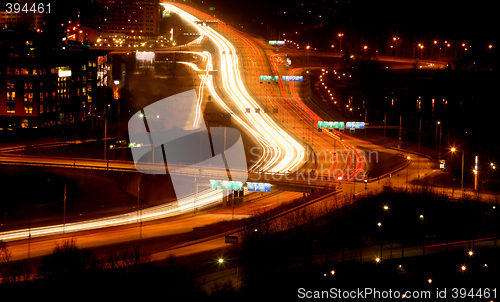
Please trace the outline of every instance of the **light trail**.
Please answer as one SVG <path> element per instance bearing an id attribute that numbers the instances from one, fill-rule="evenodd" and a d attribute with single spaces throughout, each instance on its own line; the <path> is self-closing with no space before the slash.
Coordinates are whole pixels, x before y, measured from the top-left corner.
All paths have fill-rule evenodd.
<path id="1" fill-rule="evenodd" d="M 238 59 L 235 48 L 221 35 L 209 27 L 196 25 L 197 18 L 174 6 L 170 6 L 176 13 L 199 30 L 203 35 L 192 43 L 200 43 L 205 35 L 216 45 L 220 59 L 220 71 L 222 78 L 223 87 L 238 109 L 237 115 L 222 100 L 215 91 L 212 75 L 208 73 L 213 69 L 211 53 L 205 52 L 195 52 L 206 60 L 205 74 L 200 75 L 201 81 L 199 91 L 197 118 L 193 124 L 195 128 L 201 121 L 201 100 L 204 85 L 207 85 L 210 92 L 221 106 L 239 123 L 254 136 L 263 148 L 262 156 L 251 168 L 272 173 L 283 173 L 296 170 L 303 161 L 305 153 L 305 148 L 282 129 L 272 119 L 247 92 L 240 75 Z M 81 222 L 77 222 L 9 231 L 0 233 L 0 241 L 10 241 L 45 236 L 119 226 L 145 221 L 160 219 L 190 212 L 195 208 L 204 208 L 219 204 L 223 196 L 223 191 L 208 189 L 197 194 L 179 199 L 175 202 L 170 203 L 134 212 Z M 197 71 L 201 70 L 196 66 L 186 64 Z M 244 116 L 249 123 L 245 122 L 238 114 Z M 247 113 L 247 108 L 253 109 L 253 112 Z M 255 109 L 259 109 L 262 113 L 257 113 Z"/>
<path id="2" fill-rule="evenodd" d="M 285 117 L 283 113 L 288 112 L 287 122 L 291 122 L 289 117 L 296 122 L 301 121 L 299 126 L 304 132 L 307 127 L 311 134 L 315 136 L 317 122 L 322 120 L 319 116 L 304 104 L 296 92 L 294 82 L 289 82 L 289 87 L 292 97 L 290 98 L 283 82 L 279 80 L 279 92 L 283 97 L 278 100 L 264 88 L 265 96 L 264 100 L 271 99 L 273 103 L 267 102 L 268 106 L 275 108 L 279 108 L 278 112 L 282 112 L 281 116 L 284 122 Z M 342 140 L 337 134 L 329 132 L 323 132 L 335 141 L 333 145 L 325 140 L 318 134 L 316 134 L 315 142 L 317 146 L 322 146 L 325 150 L 336 149 L 341 152 L 345 161 L 344 165 L 342 169 L 338 169 L 340 162 L 339 160 L 333 160 L 328 170 L 328 174 L 335 177 L 352 178 L 361 173 L 365 165 L 363 155 L 353 146 Z M 228 27 L 226 30 L 238 38 L 243 43 L 247 45 L 251 52 L 249 55 L 252 59 L 250 64 L 251 72 L 251 77 L 256 77 L 258 71 L 255 58 L 257 58 L 261 69 L 266 70 L 259 51 L 253 43 L 249 41 L 252 37 L 246 38 L 244 34 L 235 29 Z M 277 63 L 281 58 L 276 54 L 272 54 L 270 62 L 275 74 L 281 79 L 279 67 Z M 257 84 L 256 81 L 249 80 L 250 84 L 255 91 L 263 91 L 262 87 L 269 87 Z M 292 75 L 301 68 L 294 68 L 288 75 Z M 300 137 L 299 129 L 295 131 Z M 271 91 L 275 85 L 271 85 Z M 342 147 L 337 149 L 335 145 Z M 324 173 L 322 168 L 319 172 Z M 287 101 L 282 103 L 281 99 Z M 354 168 L 350 169 L 351 165 Z M 331 158 L 333 158 L 333 152 Z"/>
<path id="3" fill-rule="evenodd" d="M 139 220 L 143 221 L 147 221 L 170 217 L 186 213 L 192 212 L 194 207 L 201 209 L 214 205 L 219 204 L 223 196 L 222 191 L 210 189 L 192 196 L 185 197 L 174 202 L 134 212 L 97 219 L 90 220 L 83 222 L 78 222 L 54 225 L 42 227 L 28 228 L 4 232 L 0 233 L 0 241 L 10 241 L 24 239 L 28 239 L 31 233 L 32 238 L 36 237 L 47 236 L 64 233 L 69 233 L 103 228 L 120 226 L 139 222 Z"/>
<path id="4" fill-rule="evenodd" d="M 257 141 L 262 147 L 262 155 L 259 159 L 251 168 L 251 170 L 258 170 L 273 173 L 284 173 L 298 169 L 304 158 L 305 152 L 305 148 L 280 127 L 273 120 L 248 93 L 243 83 L 239 69 L 239 61 L 236 50 L 232 44 L 225 38 L 211 27 L 198 25 L 197 22 L 203 21 L 172 4 L 161 4 L 168 7 L 172 12 L 176 13 L 183 19 L 194 27 L 213 42 L 216 47 L 220 61 L 220 68 L 218 68 L 224 90 L 228 93 L 229 97 L 237 108 L 237 113 L 230 109 L 217 95 L 216 99 L 221 106 L 226 110 L 246 129 L 253 134 Z M 242 119 L 236 118 L 238 114 L 244 116 L 248 123 L 242 121 Z M 209 90 L 214 92 L 212 81 L 209 80 Z M 246 112 L 248 107 L 251 113 Z M 208 75 L 209 79 L 213 76 Z"/>

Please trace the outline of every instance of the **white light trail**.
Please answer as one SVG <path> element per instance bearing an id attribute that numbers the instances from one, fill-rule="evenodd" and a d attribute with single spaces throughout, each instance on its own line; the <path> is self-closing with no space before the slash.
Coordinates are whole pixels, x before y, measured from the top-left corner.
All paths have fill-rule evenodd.
<path id="1" fill-rule="evenodd" d="M 214 95 L 218 103 L 226 110 L 246 129 L 253 134 L 262 147 L 263 154 L 259 160 L 252 166 L 251 170 L 259 170 L 274 173 L 282 173 L 296 170 L 303 161 L 305 154 L 305 148 L 277 125 L 274 121 L 259 105 L 248 93 L 243 83 L 239 69 L 239 62 L 236 50 L 231 43 L 211 27 L 198 25 L 196 21 L 202 21 L 177 7 L 167 4 L 161 4 L 169 7 L 172 11 L 176 13 L 214 43 L 218 51 L 220 59 L 220 68 L 217 69 L 220 73 L 223 87 L 236 106 L 239 114 L 243 114 L 248 121 L 248 124 L 240 118 L 221 100 L 219 96 Z M 215 92 L 211 78 L 212 76 L 207 74 L 209 89 L 212 94 Z M 246 113 L 246 108 L 251 108 L 251 113 Z M 254 109 L 259 109 L 261 113 L 256 113 Z"/>
<path id="2" fill-rule="evenodd" d="M 217 102 L 239 123 L 256 138 L 263 148 L 263 154 L 259 161 L 253 165 L 251 169 L 265 171 L 271 173 L 283 173 L 297 169 L 305 156 L 305 148 L 296 141 L 275 123 L 272 119 L 247 92 L 240 75 L 238 61 L 235 48 L 221 35 L 211 28 L 194 24 L 198 19 L 176 7 L 170 7 L 183 18 L 197 28 L 203 35 L 191 43 L 200 43 L 205 35 L 211 39 L 217 47 L 221 59 L 220 72 L 222 76 L 223 87 L 234 102 L 240 113 L 248 120 L 250 125 L 228 107 L 218 95 L 215 90 L 212 77 L 208 72 L 213 70 L 211 53 L 205 52 L 195 52 L 199 55 L 202 55 L 207 62 L 205 68 L 206 74 L 200 74 L 201 81 L 199 90 L 206 85 Z M 77 222 L 9 231 L 0 233 L 0 240 L 7 241 L 27 239 L 29 235 L 36 237 L 90 230 L 136 223 L 139 218 L 138 210 L 135 212 L 81 222 Z M 191 196 L 185 197 L 174 202 L 146 209 L 140 211 L 140 216 L 142 221 L 154 220 L 190 212 L 195 208 L 204 208 L 220 203 L 223 196 L 223 191 L 208 189 Z M 197 122 L 195 121 L 193 127 L 200 123 L 201 110 L 197 109 Z M 201 107 L 202 90 L 199 92 L 198 107 Z M 246 108 L 254 108 L 253 113 L 246 113 Z M 255 109 L 260 109 L 261 113 L 255 113 Z M 199 71 L 198 67 L 188 64 Z"/>
<path id="3" fill-rule="evenodd" d="M 178 200 L 174 202 L 142 210 L 138 217 L 138 212 L 134 212 L 81 222 L 68 223 L 28 229 L 22 229 L 0 233 L 0 241 L 8 241 L 24 239 L 28 239 L 30 233 L 32 238 L 37 237 L 54 235 L 64 233 L 69 233 L 89 230 L 102 228 L 119 226 L 136 223 L 140 220 L 145 221 L 154 220 L 191 212 L 195 206 L 200 209 L 214 205 L 219 204 L 223 196 L 223 191 L 219 190 L 208 189 L 195 195 L 189 196 Z"/>

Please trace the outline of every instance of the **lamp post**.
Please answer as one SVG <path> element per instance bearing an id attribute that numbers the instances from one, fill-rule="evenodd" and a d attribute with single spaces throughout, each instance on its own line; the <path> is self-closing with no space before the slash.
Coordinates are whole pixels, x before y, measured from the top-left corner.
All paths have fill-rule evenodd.
<path id="1" fill-rule="evenodd" d="M 422 220 L 422 249 L 423 253 L 422 255 L 426 254 L 425 253 L 425 241 L 424 224 L 424 215 L 420 215 L 420 219 Z"/>
<path id="2" fill-rule="evenodd" d="M 380 259 L 382 259 L 382 247 L 381 232 L 381 222 L 380 222 L 377 224 L 379 228 L 379 233 L 380 249 Z"/>
<path id="3" fill-rule="evenodd" d="M 490 174 L 489 170 L 486 171 L 488 171 L 487 175 L 486 190 L 488 190 L 489 180 L 489 174 Z M 490 164 L 490 168 L 494 171 L 496 170 L 496 166 L 492 161 Z"/>
<path id="4" fill-rule="evenodd" d="M 339 33 L 338 35 L 339 39 L 339 52 L 342 52 L 343 51 L 342 46 L 342 38 L 344 35 L 343 33 Z"/>
<path id="5" fill-rule="evenodd" d="M 475 156 L 475 167 L 473 171 L 475 175 L 475 180 L 474 189 L 477 193 L 478 187 L 478 156 Z"/>
<path id="6" fill-rule="evenodd" d="M 438 159 L 439 161 L 441 156 L 441 152 L 440 148 L 441 142 L 440 142 L 438 147 L 438 128 L 440 128 L 441 121 L 437 121 L 436 124 L 436 128 L 435 141 L 436 149 L 438 152 Z M 440 138 L 441 140 L 441 136 L 440 134 Z"/>
<path id="7" fill-rule="evenodd" d="M 308 46 L 310 45 L 306 46 L 307 58 L 307 64 L 309 64 L 309 54 L 310 46 Z"/>
<path id="8" fill-rule="evenodd" d="M 452 148 L 451 149 L 452 152 L 457 152 L 457 151 L 462 153 L 462 168 L 461 183 L 461 187 L 462 193 L 464 188 L 463 189 L 464 173 L 464 151 L 462 150 L 458 150 L 458 149 L 454 147 Z"/>
<path id="9" fill-rule="evenodd" d="M 408 185 L 408 175 L 409 163 L 407 167 L 406 180 L 406 191 L 407 193 Z M 410 156 L 407 156 L 407 160 L 410 161 Z"/>

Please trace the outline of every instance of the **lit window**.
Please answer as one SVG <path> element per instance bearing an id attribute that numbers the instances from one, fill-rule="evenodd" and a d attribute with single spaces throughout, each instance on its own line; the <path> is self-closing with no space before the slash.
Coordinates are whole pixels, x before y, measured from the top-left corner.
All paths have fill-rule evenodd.
<path id="1" fill-rule="evenodd" d="M 25 104 L 24 109 L 25 114 L 32 114 L 33 112 L 33 106 L 31 106 L 31 105 L 27 106 Z"/>
<path id="2" fill-rule="evenodd" d="M 24 101 L 27 102 L 33 102 L 33 93 L 24 93 Z"/>
<path id="3" fill-rule="evenodd" d="M 9 89 L 13 89 L 11 90 L 15 89 L 15 86 L 13 82 L 12 82 L 8 79 L 7 78 L 7 83 L 6 88 Z"/>
<path id="4" fill-rule="evenodd" d="M 15 112 L 15 104 L 7 104 L 7 113 L 14 114 Z"/>
<path id="5" fill-rule="evenodd" d="M 7 92 L 7 101 L 15 101 L 15 93 L 13 90 L 12 92 L 8 91 Z"/>

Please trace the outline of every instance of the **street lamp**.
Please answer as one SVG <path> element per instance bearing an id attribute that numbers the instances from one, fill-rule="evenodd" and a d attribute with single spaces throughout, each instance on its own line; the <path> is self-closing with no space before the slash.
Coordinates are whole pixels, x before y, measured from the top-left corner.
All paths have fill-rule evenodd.
<path id="1" fill-rule="evenodd" d="M 406 180 L 406 191 L 407 193 L 408 185 L 408 175 L 409 163 L 407 167 Z M 408 155 L 406 159 L 409 161 L 410 161 L 410 155 L 409 157 Z"/>
<path id="2" fill-rule="evenodd" d="M 379 233 L 380 249 L 380 259 L 382 259 L 382 247 L 381 232 L 381 225 L 382 225 L 380 221 L 377 225 L 378 225 L 379 229 Z"/>
<path id="3" fill-rule="evenodd" d="M 441 146 L 442 128 L 441 123 L 442 122 L 438 121 L 436 123 L 436 135 L 435 139 L 436 145 L 436 149 L 438 149 L 438 160 L 442 159 L 441 158 Z M 438 131 L 438 126 L 439 128 L 439 148 L 438 145 L 437 139 Z"/>
<path id="4" fill-rule="evenodd" d="M 425 253 L 425 240 L 424 223 L 424 215 L 420 215 L 420 219 L 422 220 L 422 249 L 423 253 L 422 255 L 426 254 Z"/>
<path id="5" fill-rule="evenodd" d="M 306 46 L 307 58 L 307 64 L 309 64 L 309 52 L 310 46 L 308 46 L 310 45 Z"/>
<path id="6" fill-rule="evenodd" d="M 457 152 L 457 151 L 462 153 L 462 168 L 461 185 L 461 189 L 463 193 L 463 187 L 464 171 L 464 151 L 462 150 L 458 150 L 457 148 L 453 147 L 451 149 L 452 152 Z"/>

